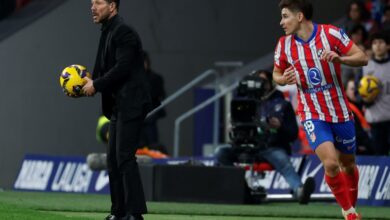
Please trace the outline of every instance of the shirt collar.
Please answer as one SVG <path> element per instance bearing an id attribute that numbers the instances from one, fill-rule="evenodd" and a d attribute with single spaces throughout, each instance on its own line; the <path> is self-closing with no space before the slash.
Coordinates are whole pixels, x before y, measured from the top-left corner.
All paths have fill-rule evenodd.
<path id="1" fill-rule="evenodd" d="M 118 15 L 114 15 L 114 16 L 109 19 L 108 19 L 102 23 L 101 30 L 103 32 L 107 30 L 115 20 L 117 20 L 119 16 Z"/>
<path id="2" fill-rule="evenodd" d="M 306 41 L 305 41 L 297 36 L 296 33 L 294 36 L 295 40 L 303 44 L 306 43 L 310 42 L 313 38 L 315 38 L 317 31 L 318 27 L 317 27 L 318 25 L 317 24 L 313 22 L 313 28 L 314 26 L 312 34 L 308 40 Z"/>

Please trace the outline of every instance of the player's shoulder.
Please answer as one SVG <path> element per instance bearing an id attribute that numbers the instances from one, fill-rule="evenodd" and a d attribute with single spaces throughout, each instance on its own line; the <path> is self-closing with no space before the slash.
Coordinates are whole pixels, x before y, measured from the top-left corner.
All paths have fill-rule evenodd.
<path id="1" fill-rule="evenodd" d="M 345 35 L 345 33 L 342 28 L 329 24 L 322 24 L 322 27 L 326 34 L 330 34 L 330 35 L 335 37 L 340 38 L 344 35 Z"/>
<path id="2" fill-rule="evenodd" d="M 284 35 L 280 37 L 279 36 L 278 44 L 284 44 L 286 41 L 286 39 L 291 38 L 292 35 Z"/>
<path id="3" fill-rule="evenodd" d="M 328 34 L 329 33 L 333 32 L 337 32 L 341 29 L 331 24 L 319 24 L 318 26 L 320 27 L 317 29 L 321 30 L 325 31 L 324 32 Z"/>

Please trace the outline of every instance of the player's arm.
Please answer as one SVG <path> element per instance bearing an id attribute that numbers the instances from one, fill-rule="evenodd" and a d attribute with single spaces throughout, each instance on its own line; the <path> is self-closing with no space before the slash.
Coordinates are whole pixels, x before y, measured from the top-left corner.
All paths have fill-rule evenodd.
<path id="1" fill-rule="evenodd" d="M 359 67 L 367 65 L 368 61 L 368 57 L 356 44 L 352 43 L 352 46 L 344 56 L 340 56 L 337 52 L 333 51 L 326 50 L 322 53 L 321 58 L 322 59 L 331 62 L 339 63 L 354 67 Z"/>
<path id="2" fill-rule="evenodd" d="M 322 59 L 331 62 L 339 63 L 354 67 L 358 67 L 367 65 L 368 61 L 368 58 L 366 54 L 357 46 L 353 43 L 351 47 L 347 53 L 346 52 L 345 56 L 341 56 L 337 53 L 335 51 L 331 51 L 327 50 L 322 53 L 321 58 Z"/>
<path id="3" fill-rule="evenodd" d="M 295 71 L 293 67 L 294 66 L 291 66 L 283 71 L 283 70 L 279 68 L 276 66 L 274 66 L 273 73 L 273 80 L 279 85 L 283 86 L 287 84 L 291 85 L 296 83 Z"/>
<path id="4" fill-rule="evenodd" d="M 342 56 L 340 59 L 340 61 L 341 63 L 346 65 L 355 67 L 366 66 L 368 62 L 369 58 L 368 57 L 357 45 L 353 43 L 353 45 L 349 51 L 347 52 L 346 56 Z"/>

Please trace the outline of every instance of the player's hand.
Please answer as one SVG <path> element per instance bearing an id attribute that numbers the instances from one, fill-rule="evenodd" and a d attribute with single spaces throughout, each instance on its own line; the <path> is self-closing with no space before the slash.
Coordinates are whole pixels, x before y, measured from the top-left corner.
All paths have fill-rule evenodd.
<path id="1" fill-rule="evenodd" d="M 87 82 L 83 87 L 82 89 L 83 93 L 87 96 L 93 96 L 96 92 L 96 91 L 93 85 L 93 80 L 89 79 L 91 78 L 86 77 L 84 78 L 88 81 Z"/>
<path id="2" fill-rule="evenodd" d="M 268 119 L 268 123 L 269 127 L 273 129 L 277 129 L 281 127 L 281 123 L 279 119 L 275 117 L 272 117 Z"/>
<path id="3" fill-rule="evenodd" d="M 296 84 L 296 81 L 295 70 L 293 66 L 291 66 L 285 70 L 283 74 L 283 79 L 286 85 L 287 84 L 289 85 Z"/>
<path id="4" fill-rule="evenodd" d="M 340 55 L 333 51 L 326 50 L 325 49 L 321 55 L 321 58 L 319 59 L 329 62 L 337 63 L 341 63 L 341 59 Z"/>

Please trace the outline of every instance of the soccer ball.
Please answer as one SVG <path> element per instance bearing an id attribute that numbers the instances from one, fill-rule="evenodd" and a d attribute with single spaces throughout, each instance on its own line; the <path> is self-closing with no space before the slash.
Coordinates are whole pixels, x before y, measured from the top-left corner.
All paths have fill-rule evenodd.
<path id="1" fill-rule="evenodd" d="M 363 77 L 362 77 L 359 83 L 359 85 L 358 90 L 359 94 L 365 102 L 373 102 L 376 98 L 380 92 L 381 88 L 381 85 L 379 79 L 376 77 L 371 75 L 367 75 Z"/>
<path id="2" fill-rule="evenodd" d="M 60 76 L 60 84 L 65 94 L 72 97 L 79 97 L 84 96 L 83 91 L 82 93 L 82 88 L 87 82 L 87 80 L 83 78 L 87 77 L 91 78 L 91 75 L 84 66 L 75 64 L 76 65 L 71 65 L 66 67 L 62 72 Z"/>

